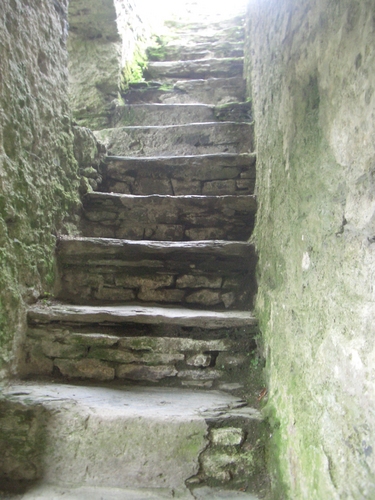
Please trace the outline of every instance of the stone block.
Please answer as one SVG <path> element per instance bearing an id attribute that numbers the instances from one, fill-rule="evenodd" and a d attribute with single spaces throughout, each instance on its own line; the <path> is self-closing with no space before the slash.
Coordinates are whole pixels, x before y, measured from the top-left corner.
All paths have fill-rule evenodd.
<path id="1" fill-rule="evenodd" d="M 124 182 L 111 182 L 110 184 L 109 182 L 108 188 L 109 192 L 119 193 L 124 194 L 131 194 L 132 191 L 131 190 L 129 184 L 128 184 Z"/>
<path id="2" fill-rule="evenodd" d="M 176 337 L 148 337 L 145 336 L 141 337 L 122 337 L 119 342 L 120 348 L 128 350 L 136 350 L 158 352 L 165 353 L 188 352 L 225 351 L 230 350 L 232 345 L 230 339 L 206 340 L 195 340 L 190 338 Z"/>
<path id="3" fill-rule="evenodd" d="M 211 306 L 220 304 L 222 301 L 220 292 L 207 289 L 203 289 L 186 296 L 186 302 L 190 304 L 198 304 L 206 306 Z"/>
<path id="4" fill-rule="evenodd" d="M 122 286 L 128 288 L 141 288 L 142 291 L 153 290 L 157 289 L 161 287 L 167 287 L 173 285 L 174 281 L 174 276 L 166 274 L 157 274 L 153 276 L 133 276 L 126 274 L 118 274 L 115 279 L 116 286 Z"/>
<path id="5" fill-rule="evenodd" d="M 223 373 L 218 370 L 210 369 L 202 369 L 200 370 L 183 370 L 179 371 L 178 376 L 178 378 L 193 380 L 215 380 L 221 377 Z"/>
<path id="6" fill-rule="evenodd" d="M 201 353 L 190 356 L 189 355 L 186 359 L 186 363 L 188 366 L 203 367 L 207 367 L 210 365 L 212 357 L 211 355 L 202 353 Z"/>
<path id="7" fill-rule="evenodd" d="M 115 369 L 103 362 L 95 359 L 70 360 L 66 359 L 56 359 L 54 361 L 54 365 L 59 369 L 62 375 L 73 378 L 93 379 L 103 381 L 114 379 L 115 373 Z"/>
<path id="8" fill-rule="evenodd" d="M 227 293 L 223 293 L 221 296 L 222 302 L 223 302 L 225 307 L 227 308 L 232 306 L 235 302 L 236 298 L 235 294 L 233 292 L 229 292 Z"/>
<path id="9" fill-rule="evenodd" d="M 185 292 L 181 290 L 169 289 L 164 289 L 152 290 L 142 289 L 138 294 L 138 299 L 145 301 L 165 302 L 174 303 L 181 302 L 185 296 Z"/>
<path id="10" fill-rule="evenodd" d="M 169 179 L 162 179 L 144 178 L 140 179 L 134 183 L 133 194 L 138 195 L 149 195 L 153 194 L 168 195 L 172 195 L 174 194 L 171 183 Z"/>
<path id="11" fill-rule="evenodd" d="M 236 193 L 236 180 L 218 180 L 220 181 L 204 182 L 202 190 L 202 194 L 207 195 L 232 195 Z"/>
<path id="12" fill-rule="evenodd" d="M 224 428 L 216 428 L 210 430 L 209 438 L 212 444 L 218 446 L 238 446 L 242 444 L 244 440 L 245 436 L 243 429 L 239 428 L 231 427 L 226 427 Z"/>
<path id="13" fill-rule="evenodd" d="M 190 387 L 204 389 L 208 389 L 212 388 L 213 385 L 213 381 L 207 381 L 187 380 L 182 380 L 181 383 L 182 386 L 186 387 Z"/>
<path id="14" fill-rule="evenodd" d="M 124 364 L 137 363 L 141 363 L 151 365 L 162 365 L 173 364 L 184 359 L 184 355 L 177 353 L 173 354 L 165 353 L 158 353 L 148 352 L 144 353 L 119 350 L 116 349 L 92 348 L 88 356 L 90 358 L 99 359 L 107 361 L 111 361 Z"/>
<path id="15" fill-rule="evenodd" d="M 234 354 L 226 352 L 220 352 L 216 360 L 216 366 L 220 368 L 226 368 L 239 366 L 243 364 L 247 361 L 247 359 L 246 355 L 240 353 L 236 354 Z"/>
<path id="16" fill-rule="evenodd" d="M 202 228 L 190 228 L 185 231 L 185 236 L 190 240 L 206 240 L 225 239 L 226 235 L 226 230 L 218 227 L 206 227 Z"/>
<path id="17" fill-rule="evenodd" d="M 116 368 L 116 376 L 121 379 L 140 380 L 155 382 L 165 378 L 177 376 L 177 371 L 174 366 L 156 366 L 134 365 L 121 365 Z"/>
<path id="18" fill-rule="evenodd" d="M 235 463 L 236 459 L 235 455 L 228 453 L 218 453 L 206 453 L 201 456 L 201 460 L 202 473 L 207 477 L 213 478 L 219 481 L 225 482 L 231 479 L 231 472 L 230 470 Z"/>
<path id="19" fill-rule="evenodd" d="M 222 278 L 220 277 L 193 275 L 184 275 L 177 278 L 176 283 L 177 288 L 220 288 L 222 284 Z"/>
<path id="20" fill-rule="evenodd" d="M 66 358 L 71 359 L 82 358 L 87 352 L 87 346 L 72 345 L 56 342 L 45 340 L 40 342 L 42 352 L 48 357 L 53 358 Z"/>
<path id="21" fill-rule="evenodd" d="M 133 290 L 126 289 L 122 288 L 108 287 L 101 287 L 100 289 L 94 292 L 94 299 L 113 301 L 120 302 L 124 302 L 131 301 L 135 299 L 135 294 Z"/>
<path id="22" fill-rule="evenodd" d="M 72 333 L 69 338 L 67 342 L 73 343 L 77 343 L 81 345 L 87 346 L 102 347 L 111 347 L 119 342 L 119 337 L 110 335 L 90 333 L 91 334 L 79 333 Z"/>
<path id="23" fill-rule="evenodd" d="M 201 182 L 197 181 L 190 181 L 186 180 L 172 179 L 172 183 L 174 194 L 175 196 L 182 195 L 202 195 L 202 186 Z"/>
<path id="24" fill-rule="evenodd" d="M 32 343 L 28 343 L 28 345 L 24 348 L 27 354 L 26 361 L 22 369 L 25 374 L 40 375 L 50 375 L 53 370 L 53 361 L 46 356 L 42 351 L 40 345 L 33 345 Z"/>

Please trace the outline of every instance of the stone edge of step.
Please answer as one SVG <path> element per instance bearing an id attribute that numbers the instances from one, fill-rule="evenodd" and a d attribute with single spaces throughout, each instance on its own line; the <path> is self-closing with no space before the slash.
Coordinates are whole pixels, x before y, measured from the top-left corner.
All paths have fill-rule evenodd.
<path id="1" fill-rule="evenodd" d="M 29 307 L 27 314 L 28 320 L 32 323 L 68 322 L 90 324 L 144 323 L 149 324 L 173 324 L 181 326 L 195 326 L 208 329 L 241 327 L 246 326 L 257 326 L 258 322 L 250 311 L 220 311 L 198 310 L 174 307 L 148 306 L 80 306 L 60 303 L 49 305 L 39 304 Z"/>

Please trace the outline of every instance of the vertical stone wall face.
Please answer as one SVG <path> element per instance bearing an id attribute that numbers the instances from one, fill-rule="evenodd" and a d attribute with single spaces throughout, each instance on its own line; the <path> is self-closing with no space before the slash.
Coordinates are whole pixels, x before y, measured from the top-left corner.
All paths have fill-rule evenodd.
<path id="1" fill-rule="evenodd" d="M 0 5 L 0 365 L 1 375 L 5 374 L 22 335 L 24 324 L 24 304 L 35 301 L 42 292 L 51 289 L 54 279 L 53 254 L 55 243 L 55 234 L 62 229 L 64 219 L 73 213 L 77 203 L 77 167 L 73 155 L 73 136 L 71 130 L 67 93 L 67 0 L 1 0 Z"/>
<path id="2" fill-rule="evenodd" d="M 144 17 L 138 4 L 142 4 L 141 0 L 69 0 L 69 36 L 68 41 L 69 61 L 70 98 L 74 118 L 78 124 L 95 130 L 105 128 L 110 125 L 109 120 L 119 94 L 121 84 L 122 70 L 129 79 L 133 71 L 138 72 L 137 62 L 142 60 L 145 50 L 145 43 L 149 36 L 150 30 L 148 23 L 144 22 Z"/>
<path id="3" fill-rule="evenodd" d="M 374 303 L 375 239 L 375 124 L 374 116 L 375 48 L 374 2 L 370 0 L 299 0 L 254 0 L 249 5 L 250 44 L 248 48 L 256 128 L 258 160 L 257 187 L 259 203 L 256 242 L 259 254 L 257 309 L 264 337 L 269 383 L 268 409 L 274 429 L 271 440 L 276 459 L 273 472 L 280 478 L 275 484 L 275 498 L 308 499 L 352 499 L 375 498 L 375 307 Z"/>

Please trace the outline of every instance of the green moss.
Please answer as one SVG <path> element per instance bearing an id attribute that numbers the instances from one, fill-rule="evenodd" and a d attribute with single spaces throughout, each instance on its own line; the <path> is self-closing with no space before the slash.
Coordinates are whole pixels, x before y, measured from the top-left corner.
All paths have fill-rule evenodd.
<path id="1" fill-rule="evenodd" d="M 121 74 L 120 89 L 122 93 L 126 92 L 132 84 L 144 81 L 144 72 L 147 67 L 147 56 L 143 50 L 138 47 L 133 56 L 132 60 L 128 62 L 122 70 Z"/>

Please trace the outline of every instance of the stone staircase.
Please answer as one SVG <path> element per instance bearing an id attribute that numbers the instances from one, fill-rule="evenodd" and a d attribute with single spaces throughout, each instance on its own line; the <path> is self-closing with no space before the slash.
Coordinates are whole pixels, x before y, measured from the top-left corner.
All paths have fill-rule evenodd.
<path id="1" fill-rule="evenodd" d="M 254 498 L 252 492 L 263 498 L 267 489 L 264 471 L 264 437 L 266 429 L 259 412 L 249 404 L 257 400 L 257 380 L 251 369 L 251 359 L 256 366 L 255 347 L 256 321 L 250 312 L 256 288 L 255 273 L 256 255 L 248 241 L 254 225 L 256 202 L 254 195 L 255 159 L 250 105 L 244 101 L 242 38 L 242 20 L 238 18 L 219 24 L 174 24 L 171 43 L 151 49 L 145 82 L 131 85 L 124 97 L 125 103 L 112 111 L 112 128 L 94 132 L 108 150 L 99 190 L 84 195 L 80 237 L 62 237 L 57 244 L 57 269 L 56 300 L 35 305 L 29 310 L 24 372 L 27 381 L 9 386 L 6 392 L 7 411 L 1 423 L 11 429 L 12 441 L 3 460 L 10 478 L 26 483 L 39 479 L 39 483 L 20 498 L 124 498 L 128 499 L 191 498 Z M 20 442 L 27 453 L 19 453 Z"/>

